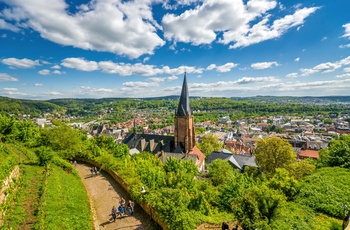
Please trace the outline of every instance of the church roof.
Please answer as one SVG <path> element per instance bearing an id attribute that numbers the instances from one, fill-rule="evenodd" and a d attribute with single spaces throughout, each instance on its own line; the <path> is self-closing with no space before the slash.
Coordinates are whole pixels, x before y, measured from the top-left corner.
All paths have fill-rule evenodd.
<path id="1" fill-rule="evenodd" d="M 186 78 L 186 74 L 185 72 L 183 83 L 180 99 L 176 115 L 179 116 L 187 116 L 192 114 L 190 106 L 189 94 L 187 82 Z"/>

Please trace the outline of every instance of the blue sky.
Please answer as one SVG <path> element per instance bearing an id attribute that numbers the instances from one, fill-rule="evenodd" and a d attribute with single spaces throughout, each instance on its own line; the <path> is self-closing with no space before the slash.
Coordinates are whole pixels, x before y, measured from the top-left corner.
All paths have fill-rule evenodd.
<path id="1" fill-rule="evenodd" d="M 190 96 L 241 97 L 260 95 L 285 96 L 313 96 L 350 95 L 350 0 L 331 1 L 327 0 L 312 1 L 304 0 L 289 1 L 263 0 L 206 0 L 202 1 L 186 0 L 137 0 L 131 1 L 109 0 L 0 0 L 0 96 L 25 99 L 81 98 L 128 97 L 148 97 L 174 95 L 180 94 L 184 72 L 187 72 Z"/>

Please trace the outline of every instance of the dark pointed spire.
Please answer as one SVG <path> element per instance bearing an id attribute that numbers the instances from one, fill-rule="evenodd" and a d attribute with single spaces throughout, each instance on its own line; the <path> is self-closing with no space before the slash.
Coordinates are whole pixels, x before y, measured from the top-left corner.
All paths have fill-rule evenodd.
<path id="1" fill-rule="evenodd" d="M 187 116 L 191 115 L 192 112 L 191 112 L 189 96 L 188 87 L 186 77 L 186 73 L 185 71 L 183 83 L 182 90 L 178 107 L 176 115 L 179 116 Z"/>

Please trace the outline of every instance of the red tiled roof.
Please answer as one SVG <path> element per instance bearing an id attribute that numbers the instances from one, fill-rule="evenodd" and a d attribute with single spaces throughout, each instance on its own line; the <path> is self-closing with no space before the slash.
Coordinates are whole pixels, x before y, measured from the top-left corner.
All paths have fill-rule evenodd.
<path id="1" fill-rule="evenodd" d="M 306 157 L 318 159 L 319 158 L 319 154 L 317 150 L 302 150 L 299 155 L 299 157 L 304 157 L 302 158 Z"/>
<path id="2" fill-rule="evenodd" d="M 192 150 L 193 151 L 188 154 L 196 155 L 198 157 L 199 161 L 199 162 L 198 166 L 202 166 L 204 162 L 205 158 L 205 155 L 199 150 L 197 146 L 194 146 Z"/>

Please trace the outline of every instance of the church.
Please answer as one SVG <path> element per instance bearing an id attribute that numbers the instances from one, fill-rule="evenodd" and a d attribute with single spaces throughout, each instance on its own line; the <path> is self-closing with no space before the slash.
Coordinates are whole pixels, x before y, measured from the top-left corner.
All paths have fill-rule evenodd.
<path id="1" fill-rule="evenodd" d="M 130 150 L 130 154 L 134 154 L 142 152 L 149 152 L 161 158 L 164 163 L 168 158 L 173 157 L 178 159 L 189 160 L 193 161 L 197 166 L 200 172 L 204 170 L 205 160 L 205 155 L 198 149 L 196 145 L 194 121 L 194 116 L 190 106 L 189 94 L 186 76 L 185 72 L 179 103 L 177 109 L 175 112 L 175 121 L 174 136 L 164 136 L 152 134 L 137 134 L 136 131 L 127 137 L 122 143 L 127 144 Z"/>

